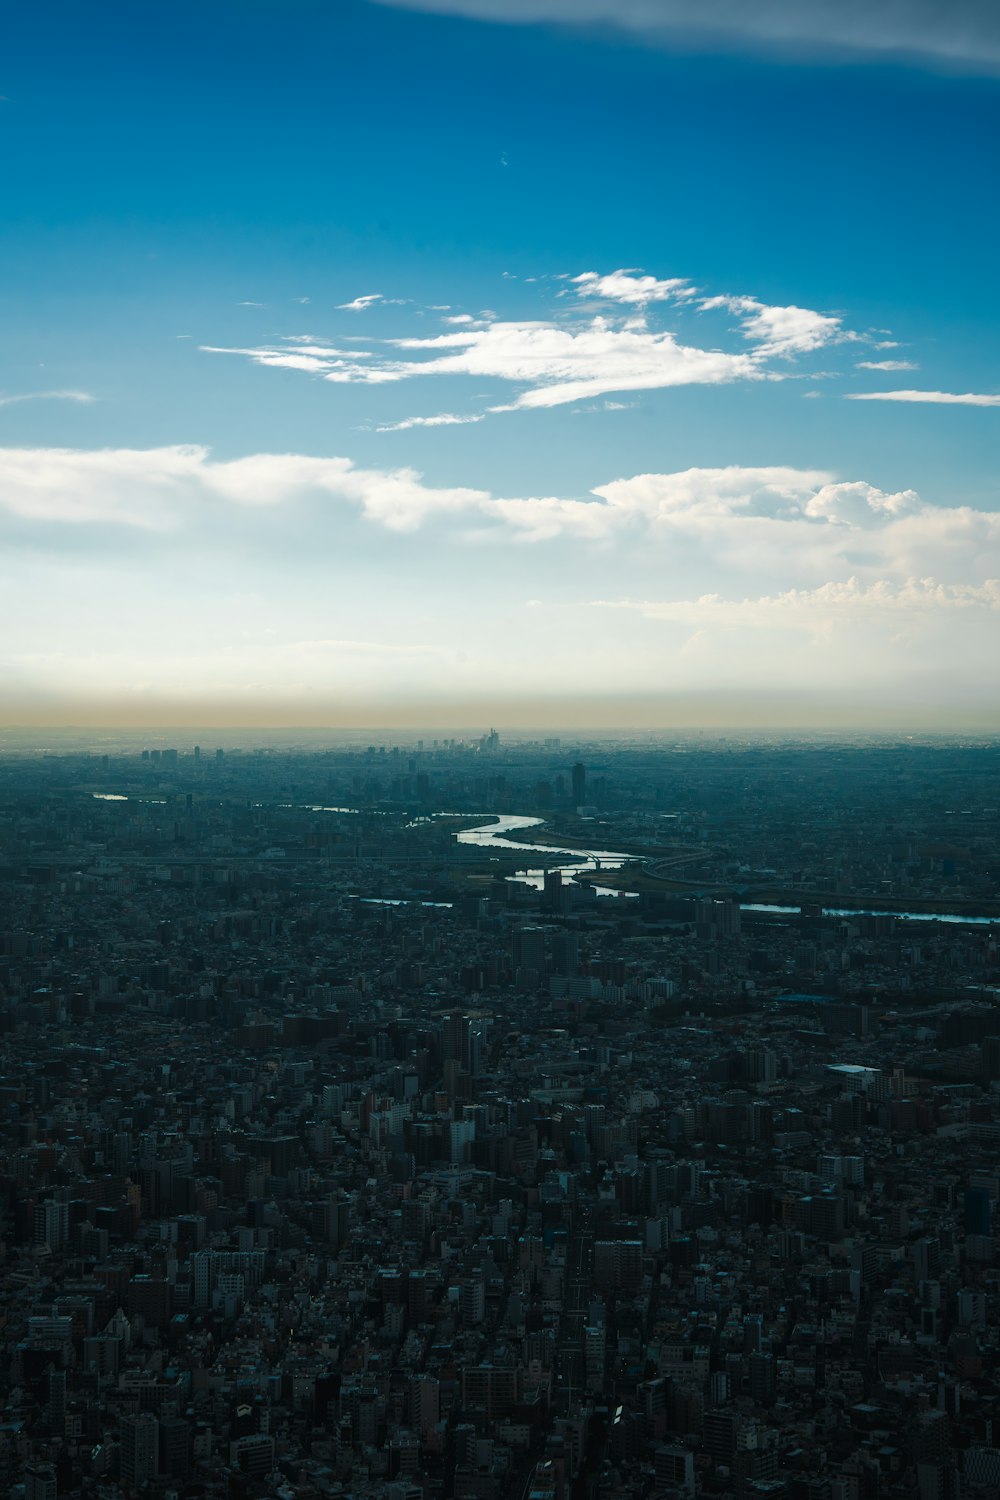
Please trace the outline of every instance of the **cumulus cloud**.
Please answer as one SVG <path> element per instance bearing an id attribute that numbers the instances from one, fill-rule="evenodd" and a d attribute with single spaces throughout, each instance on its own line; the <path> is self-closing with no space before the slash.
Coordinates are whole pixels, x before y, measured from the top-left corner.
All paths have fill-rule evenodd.
<path id="1" fill-rule="evenodd" d="M 799 0 L 794 6 L 786 0 L 676 0 L 376 0 L 390 6 L 514 24 L 549 23 L 610 26 L 655 42 L 759 50 L 778 55 L 834 55 L 848 59 L 887 55 L 947 64 L 978 73 L 994 73 L 1000 70 L 1000 13 L 991 0 L 952 0 L 945 6 L 938 0 Z"/>
<path id="2" fill-rule="evenodd" d="M 597 298 L 642 308 L 651 302 L 690 298 L 696 294 L 687 278 L 659 279 L 651 275 L 645 275 L 622 269 L 605 275 L 594 272 L 586 272 L 571 278 L 571 283 L 581 297 Z"/>
<path id="3" fill-rule="evenodd" d="M 848 395 L 846 399 L 858 401 L 891 401 L 895 402 L 974 406 L 975 407 L 1000 407 L 1000 394 L 955 393 L 927 390 L 895 390 L 893 391 L 857 393 Z"/>
<path id="4" fill-rule="evenodd" d="M 775 547 L 777 555 L 822 549 L 828 556 L 866 532 L 884 531 L 888 525 L 927 510 L 913 490 L 889 494 L 864 482 L 839 482 L 827 472 L 777 467 L 696 468 L 669 474 L 642 474 L 596 487 L 588 500 L 553 498 L 492 500 L 488 511 L 531 540 L 543 541 L 562 536 L 602 542 L 630 535 L 711 537 L 713 548 Z"/>
<path id="5" fill-rule="evenodd" d="M 701 300 L 702 310 L 725 309 L 739 315 L 744 337 L 757 345 L 756 353 L 759 358 L 784 357 L 811 352 L 851 336 L 843 330 L 842 319 L 800 307 L 767 305 L 750 296 L 722 295 Z"/>

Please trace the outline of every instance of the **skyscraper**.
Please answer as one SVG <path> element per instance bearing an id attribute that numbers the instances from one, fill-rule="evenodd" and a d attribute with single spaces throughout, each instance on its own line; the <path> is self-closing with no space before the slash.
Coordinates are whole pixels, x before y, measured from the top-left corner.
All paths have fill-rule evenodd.
<path id="1" fill-rule="evenodd" d="M 572 769 L 572 800 L 574 807 L 581 807 L 586 802 L 586 769 L 582 762 L 577 762 Z"/>

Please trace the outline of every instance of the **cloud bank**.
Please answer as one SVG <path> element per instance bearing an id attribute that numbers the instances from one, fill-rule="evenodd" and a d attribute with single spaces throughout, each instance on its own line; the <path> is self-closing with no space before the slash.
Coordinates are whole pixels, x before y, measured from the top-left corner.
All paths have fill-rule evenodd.
<path id="1" fill-rule="evenodd" d="M 0 449 L 0 685 L 7 703 L 238 703 L 245 722 L 261 722 L 246 705 L 259 702 L 299 723 L 303 704 L 367 703 L 359 722 L 377 723 L 387 704 L 471 702 L 488 691 L 504 701 L 577 694 L 582 700 L 729 693 L 851 694 L 860 683 L 878 705 L 961 700 L 967 717 L 980 706 L 1000 645 L 1000 515 L 967 507 L 927 505 L 913 489 L 888 490 L 817 468 L 733 466 L 625 476 L 597 485 L 586 497 L 496 494 L 484 486 L 435 486 L 411 468 L 359 468 L 346 457 L 263 453 L 218 462 L 205 447 L 192 445 L 143 450 Z"/>

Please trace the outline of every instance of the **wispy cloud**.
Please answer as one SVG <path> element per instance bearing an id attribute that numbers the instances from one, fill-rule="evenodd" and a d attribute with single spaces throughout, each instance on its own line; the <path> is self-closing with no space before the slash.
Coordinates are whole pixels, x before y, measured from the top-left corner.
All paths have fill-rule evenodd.
<path id="1" fill-rule="evenodd" d="M 1000 407 L 1000 394 L 964 393 L 955 393 L 926 390 L 896 390 L 892 391 L 848 394 L 846 399 L 858 401 L 882 401 L 952 405 L 960 405 L 978 407 Z"/>
<path id="2" fill-rule="evenodd" d="M 566 284 L 557 297 L 573 295 L 578 302 L 604 301 L 606 310 L 581 324 L 578 307 L 572 311 L 557 301 L 558 315 L 532 320 L 500 320 L 493 311 L 446 313 L 444 332 L 428 336 L 399 336 L 382 339 L 367 348 L 339 349 L 300 336 L 252 349 L 203 346 L 207 352 L 242 355 L 260 365 L 308 372 L 334 383 L 391 384 L 435 375 L 497 380 L 521 387 L 512 401 L 487 408 L 493 412 L 560 406 L 580 400 L 638 391 L 786 378 L 787 362 L 854 337 L 839 317 L 794 305 L 774 306 L 749 296 L 720 295 L 694 302 L 695 290 L 686 278 L 660 278 L 620 268 L 605 274 L 590 272 L 558 278 Z M 735 314 L 740 325 L 737 348 L 706 347 L 675 327 L 649 326 L 656 307 L 661 325 L 668 303 L 675 318 L 698 311 L 700 329 L 713 313 Z M 341 306 L 343 310 L 358 310 L 389 299 L 373 292 Z M 726 318 L 718 329 L 726 338 Z"/>
<path id="3" fill-rule="evenodd" d="M 362 311 L 384 302 L 386 300 L 380 292 L 356 296 L 353 300 L 337 305 L 339 310 Z"/>
<path id="4" fill-rule="evenodd" d="M 404 306 L 409 299 L 403 298 L 390 298 L 381 293 L 361 294 L 350 301 L 337 305 L 337 310 L 356 311 L 364 311 L 379 305 L 392 306 Z"/>
<path id="5" fill-rule="evenodd" d="M 409 430 L 418 427 L 436 427 L 473 424 L 484 420 L 485 413 L 469 414 L 464 415 L 449 413 L 443 413 L 424 417 L 413 417 L 390 423 L 381 424 L 376 427 L 376 431 L 383 433 Z"/>
<path id="6" fill-rule="evenodd" d="M 58 389 L 9 395 L 0 395 L 0 407 L 9 406 L 27 402 L 55 400 L 64 401 L 80 404 L 93 404 L 97 398 L 86 392 L 75 390 L 66 390 Z"/>
<path id="7" fill-rule="evenodd" d="M 219 347 L 203 345 L 199 346 L 201 353 L 243 355 L 254 363 L 266 367 L 288 369 L 330 377 L 335 372 L 343 372 L 351 378 L 363 379 L 365 369 L 356 362 L 369 356 L 365 352 L 358 350 L 343 350 L 314 342 L 305 337 L 289 336 L 283 344 L 267 347 Z"/>
<path id="8" fill-rule="evenodd" d="M 916 371 L 920 366 L 915 362 L 907 360 L 883 360 L 881 361 L 860 361 L 856 362 L 856 368 L 874 371 L 887 372 L 897 372 Z"/>
<path id="9" fill-rule="evenodd" d="M 552 23 L 611 26 L 653 42 L 731 50 L 756 50 L 779 56 L 835 56 L 845 59 L 886 55 L 949 64 L 978 74 L 1000 71 L 1000 13 L 991 0 L 891 0 L 871 0 L 866 4 L 845 4 L 843 0 L 745 0 L 737 6 L 730 0 L 377 0 L 385 5 L 515 24 Z"/>
<path id="10" fill-rule="evenodd" d="M 543 322 L 498 322 L 428 338 L 397 339 L 393 342 L 400 351 L 423 354 L 427 358 L 380 367 L 381 378 L 404 379 L 427 375 L 465 375 L 479 379 L 490 377 L 526 386 L 512 405 L 519 408 L 544 408 L 618 392 L 765 378 L 751 356 L 704 349 L 681 343 L 673 333 L 619 326 L 597 317 L 580 330 Z"/>

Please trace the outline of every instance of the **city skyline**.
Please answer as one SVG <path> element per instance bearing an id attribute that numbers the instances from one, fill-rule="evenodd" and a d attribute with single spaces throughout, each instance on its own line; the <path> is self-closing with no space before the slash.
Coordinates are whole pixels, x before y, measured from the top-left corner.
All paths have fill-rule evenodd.
<path id="1" fill-rule="evenodd" d="M 140 23 L 119 3 L 93 17 L 48 0 L 15 18 L 0 84 L 8 177 L 0 367 L 0 532 L 4 547 L 0 725 L 641 726 L 1000 729 L 991 687 L 1000 637 L 1000 531 L 995 462 L 1000 402 L 993 251 L 1000 28 L 985 6 L 874 6 L 860 19 L 825 3 L 701 8 L 679 3 L 450 0 L 146 7 Z"/>

